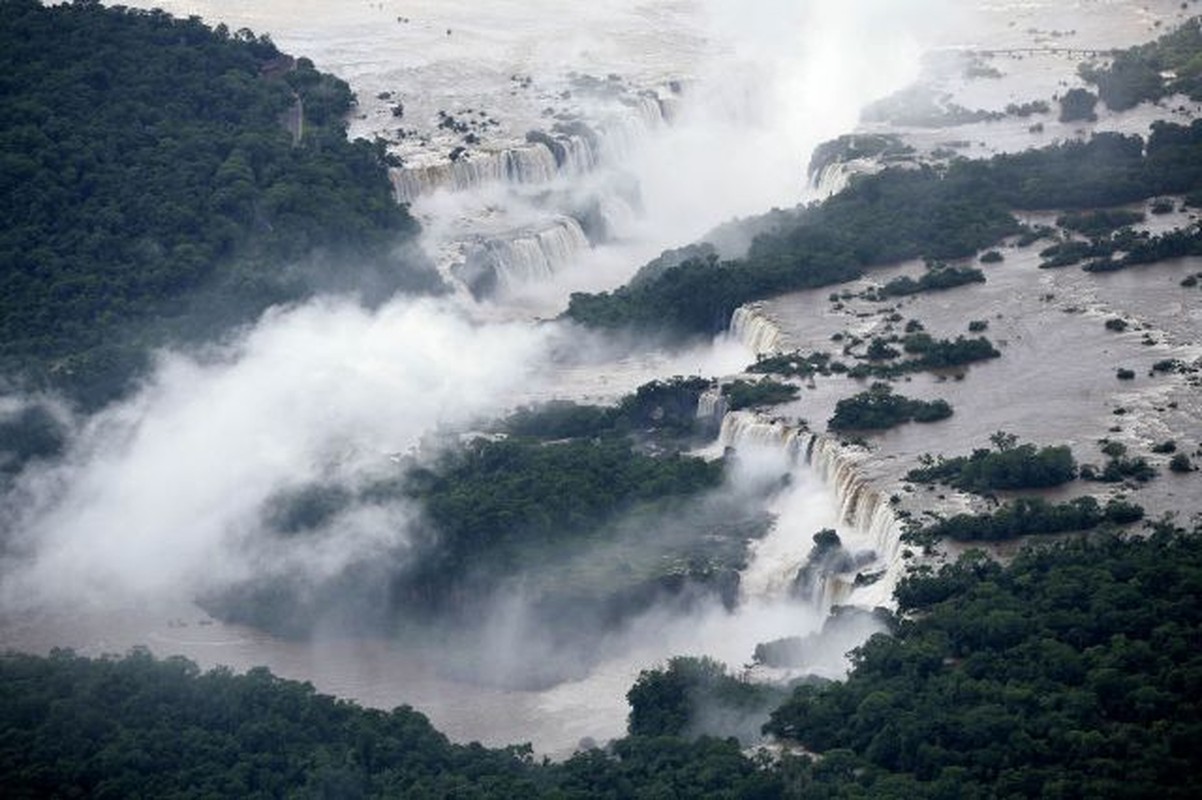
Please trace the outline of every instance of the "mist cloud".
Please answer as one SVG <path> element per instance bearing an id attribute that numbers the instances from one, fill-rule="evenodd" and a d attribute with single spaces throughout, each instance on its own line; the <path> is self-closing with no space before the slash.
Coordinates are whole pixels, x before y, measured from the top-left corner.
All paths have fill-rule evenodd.
<path id="1" fill-rule="evenodd" d="M 248 576 L 269 554 L 246 555 L 262 501 L 283 488 L 316 480 L 336 480 L 389 465 L 388 455 L 417 446 L 423 433 L 442 425 L 461 425 L 476 415 L 499 408 L 531 379 L 550 339 L 543 330 L 518 324 L 476 325 L 445 305 L 431 301 L 397 301 L 373 313 L 341 300 L 325 300 L 273 313 L 242 338 L 201 358 L 164 352 L 154 377 L 138 396 L 90 420 L 61 464 L 26 475 L 8 503 L 10 547 L 37 557 L 8 564 L 4 590 L 5 605 L 24 604 L 48 594 L 74 602 L 126 594 L 186 593 Z M 329 572 L 402 534 L 404 527 L 374 511 L 374 517 L 340 520 L 337 543 L 317 541 L 316 548 L 284 564 Z"/>

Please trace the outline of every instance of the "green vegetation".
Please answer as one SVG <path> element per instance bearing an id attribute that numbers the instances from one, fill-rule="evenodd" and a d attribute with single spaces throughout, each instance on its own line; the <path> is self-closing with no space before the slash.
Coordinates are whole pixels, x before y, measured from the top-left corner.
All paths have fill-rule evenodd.
<path id="1" fill-rule="evenodd" d="M 1025 102 L 1021 104 L 1009 103 L 1005 108 L 1006 114 L 1024 118 L 1029 117 L 1035 114 L 1045 114 L 1050 112 L 1050 106 L 1046 101 L 1040 100 Z"/>
<path id="2" fill-rule="evenodd" d="M 547 444 L 513 439 L 499 441 L 477 440 L 444 456 L 430 468 L 415 468 L 405 476 L 405 494 L 421 501 L 436 531 L 442 565 L 431 570 L 437 574 L 461 574 L 463 561 L 484 559 L 499 568 L 515 557 L 517 552 L 533 544 L 549 544 L 565 536 L 574 537 L 638 503 L 691 495 L 720 483 L 723 464 L 684 456 L 655 457 L 635 452 L 630 443 L 621 440 L 573 441 Z"/>
<path id="3" fill-rule="evenodd" d="M 852 652 L 852 670 L 844 682 L 802 681 L 772 714 L 766 730 L 817 755 L 747 758 L 736 739 L 686 738 L 707 722 L 736 726 L 775 702 L 771 690 L 741 682 L 708 659 L 681 658 L 642 673 L 630 693 L 632 734 L 603 749 L 585 750 L 561 763 L 537 763 L 525 745 L 499 749 L 452 744 L 420 714 L 404 705 L 391 711 L 366 710 L 256 669 L 240 676 L 223 669 L 203 673 L 184 659 L 155 660 L 142 650 L 121 659 L 87 660 L 59 650 L 47 658 L 13 655 L 0 658 L 0 747 L 7 797 L 108 796 L 547 797 L 849 798 L 1134 797 L 1193 798 L 1202 790 L 1202 652 L 1194 645 L 1202 634 L 1202 551 L 1194 537 L 1161 525 L 1148 537 L 1096 536 L 1021 551 L 1005 568 L 974 550 L 952 565 L 915 570 L 896 589 L 899 611 L 889 628 Z"/>
<path id="4" fill-rule="evenodd" d="M 743 502 L 708 495 L 724 480 L 724 463 L 680 454 L 691 443 L 698 396 L 710 383 L 697 377 L 647 383 L 613 407 L 603 408 L 558 402 L 520 411 L 495 425 L 497 431 L 463 442 L 450 436 L 431 458 L 407 458 L 395 474 L 358 486 L 312 484 L 276 494 L 261 511 L 266 533 L 286 539 L 311 535 L 356 509 L 386 509 L 398 503 L 422 509 L 422 518 L 410 527 L 405 547 L 351 568 L 317 590 L 283 580 L 253 582 L 206 601 L 206 608 L 217 617 L 255 624 L 288 635 L 308 636 L 314 622 L 351 603 L 347 625 L 370 631 L 402 625 L 476 620 L 486 613 L 498 594 L 519 584 L 534 618 L 548 636 L 596 638 L 585 632 L 614 625 L 657 602 L 681 602 L 708 595 L 733 606 L 749 541 L 765 533 L 768 517 Z"/>
<path id="5" fill-rule="evenodd" d="M 1091 530 L 1106 522 L 1122 525 L 1143 519 L 1144 512 L 1141 507 L 1122 500 L 1110 500 L 1104 508 L 1094 497 L 1085 496 L 1065 503 L 1053 504 L 1040 498 L 1018 498 L 992 513 L 983 515 L 959 514 L 907 534 L 905 538 L 916 543 L 923 543 L 945 538 L 960 541 L 1003 541 L 1023 536 L 1056 534 Z"/>
<path id="6" fill-rule="evenodd" d="M 1076 260 L 1086 257 L 1095 258 L 1082 267 L 1087 272 L 1101 272 L 1114 271 L 1131 266 L 1153 263 L 1174 258 L 1202 255 L 1202 225 L 1195 224 L 1185 228 L 1172 230 L 1156 235 L 1146 232 L 1121 231 L 1108 238 L 1098 239 L 1079 249 Z"/>
<path id="7" fill-rule="evenodd" d="M 622 398 L 616 406 L 608 407 L 581 405 L 568 401 L 555 401 L 519 410 L 501 422 L 498 429 L 511 435 L 548 440 L 654 432 L 661 439 L 686 436 L 694 432 L 699 396 L 711 386 L 711 382 L 703 378 L 677 376 L 666 380 L 655 380 L 639 386 L 633 393 Z"/>
<path id="8" fill-rule="evenodd" d="M 866 391 L 849 398 L 842 399 L 837 402 L 834 414 L 827 423 L 830 430 L 877 430 L 889 428 L 911 421 L 932 422 L 948 418 L 953 414 L 951 406 L 944 400 L 925 401 L 912 399 L 893 393 L 892 387 L 888 383 L 876 382 Z"/>
<path id="9" fill-rule="evenodd" d="M 783 796 L 784 778 L 741 755 L 737 740 L 630 737 L 616 742 L 608 751 L 586 750 L 559 764 L 535 763 L 528 745 L 489 749 L 478 744 L 452 745 L 423 715 L 404 705 L 389 711 L 370 710 L 315 692 L 311 684 L 279 679 L 260 667 L 238 676 L 223 668 L 203 673 L 180 657 L 158 662 L 142 650 L 121 659 L 87 660 L 59 650 L 49 658 L 9 655 L 0 658 L 0 763 L 4 764 L 5 797 L 189 797 L 468 798 L 552 798 L 562 800 L 639 795 L 649 797 L 754 798 Z"/>
<path id="10" fill-rule="evenodd" d="M 1038 252 L 1043 260 L 1039 267 L 1043 269 L 1056 268 L 1076 264 L 1087 258 L 1105 255 L 1110 251 L 1102 242 L 1090 242 L 1074 239 L 1068 239 L 1051 245 Z"/>
<path id="11" fill-rule="evenodd" d="M 1175 204 L 1173 200 L 1169 198 L 1157 198 L 1149 205 L 1149 211 L 1154 215 L 1163 215 L 1171 213 L 1175 210 Z"/>
<path id="12" fill-rule="evenodd" d="M 1183 453 L 1176 453 L 1171 458 L 1169 464 L 1170 471 L 1177 473 L 1188 473 L 1195 470 L 1193 463 L 1187 454 Z"/>
<path id="13" fill-rule="evenodd" d="M 746 372 L 753 373 L 780 375 L 786 377 L 796 377 L 807 378 L 817 374 L 828 376 L 839 368 L 831 360 L 830 353 L 820 352 L 805 354 L 799 351 L 789 353 L 772 355 L 758 354 L 756 363 L 747 367 Z"/>
<path id="14" fill-rule="evenodd" d="M 1140 137 L 1096 132 L 1088 142 L 1071 142 L 1047 148 L 997 156 L 985 161 L 957 160 L 943 168 L 893 169 L 853 179 L 847 189 L 819 205 L 775 213 L 749 224 L 763 228 L 744 259 L 722 262 L 715 255 L 688 259 L 645 280 L 637 280 L 611 293 L 573 295 L 566 316 L 590 326 L 631 327 L 684 334 L 709 333 L 723 329 L 738 305 L 788 291 L 833 284 L 860 277 L 866 269 L 913 258 L 950 259 L 970 256 L 1020 229 L 1008 209 L 1087 209 L 1116 206 L 1166 194 L 1181 194 L 1202 190 L 1202 120 L 1187 127 L 1156 121 L 1146 144 Z M 1127 238 L 1115 240 L 1106 252 L 1089 243 L 1064 244 L 1056 263 L 1071 263 L 1133 247 L 1137 253 L 1128 263 L 1142 263 L 1192 251 L 1200 234 L 1193 230 L 1153 236 L 1127 231 Z M 1034 230 L 1027 242 L 1047 234 Z"/>
<path id="15" fill-rule="evenodd" d="M 1060 100 L 1060 111 L 1059 120 L 1063 122 L 1086 121 L 1093 121 L 1097 119 L 1095 109 L 1098 99 L 1096 95 L 1084 89 L 1074 88 L 1067 91 Z"/>
<path id="16" fill-rule="evenodd" d="M 977 448 L 968 456 L 932 459 L 928 456 L 923 457 L 924 466 L 906 473 L 906 480 L 925 483 L 940 482 L 965 491 L 983 494 L 998 490 L 1019 490 L 1043 488 L 1060 485 L 1074 479 L 1077 474 L 1077 465 L 1069 446 L 1046 446 L 1038 449 L 1033 443 L 1018 444 L 1015 436 L 999 431 L 990 437 L 995 449 Z"/>
<path id="17" fill-rule="evenodd" d="M 1183 93 L 1195 100 L 1202 100 L 1202 20 L 1195 17 L 1153 42 L 1127 49 L 1116 54 L 1110 66 L 1102 68 L 1084 64 L 1079 71 L 1085 80 L 1097 86 L 1100 98 L 1110 109 L 1118 111 L 1129 109 L 1143 101 L 1154 101 L 1172 94 Z M 1174 76 L 1166 80 L 1161 74 L 1168 73 Z"/>
<path id="18" fill-rule="evenodd" d="M 900 356 L 901 352 L 895 348 L 891 347 L 886 339 L 879 337 L 874 337 L 869 344 L 865 352 L 865 357 L 870 361 L 888 360 L 896 358 Z"/>
<path id="19" fill-rule="evenodd" d="M 1144 221 L 1145 215 L 1141 212 L 1122 209 L 1100 209 L 1087 211 L 1078 211 L 1059 216 L 1055 222 L 1061 227 L 1091 237 L 1101 236 L 1122 228 Z"/>
<path id="20" fill-rule="evenodd" d="M 33 405 L 24 408 L 0 420 L 0 485 L 3 485 L 3 479 L 16 474 L 29 462 L 36 459 L 52 459 L 62 454 L 65 443 L 67 432 L 62 423 L 58 420 L 43 406 Z"/>
<path id="21" fill-rule="evenodd" d="M 730 735 L 739 729 L 750 738 L 756 738 L 760 724 L 767 720 L 769 711 L 780 703 L 784 696 L 784 690 L 740 679 L 728 674 L 721 663 L 706 657 L 676 657 L 669 660 L 665 668 L 642 670 L 627 696 L 630 707 L 628 730 L 632 736 L 679 736 L 694 737 L 705 734 Z"/>
<path id="22" fill-rule="evenodd" d="M 774 715 L 768 729 L 824 756 L 813 768 L 829 781 L 838 776 L 838 790 L 815 779 L 811 796 L 901 798 L 1083 797 L 1194 797 L 1202 788 L 1202 757 L 1193 743 L 1202 732 L 1202 652 L 1192 644 L 1202 632 L 1202 608 L 1193 599 L 1202 587 L 1202 551 L 1194 538 L 1161 532 L 1148 539 L 1125 540 L 1112 536 L 1023 551 L 1005 568 L 975 553 L 937 571 L 904 578 L 896 593 L 902 617 L 895 637 L 875 636 L 853 654 L 853 669 L 846 682 L 800 687 Z"/>
<path id="23" fill-rule="evenodd" d="M 881 288 L 880 294 L 885 297 L 905 296 L 922 292 L 944 290 L 972 283 L 982 283 L 986 281 L 984 274 L 978 269 L 967 267 L 951 267 L 944 265 L 936 265 L 924 272 L 917 281 L 907 276 L 900 276 L 889 281 Z"/>
<path id="24" fill-rule="evenodd" d="M 1081 479 L 1109 483 L 1118 483 L 1130 478 L 1140 483 L 1145 483 L 1156 476 L 1156 471 L 1144 457 L 1128 457 L 1126 446 L 1119 442 L 1103 439 L 1100 443 L 1102 453 L 1108 457 L 1108 461 L 1100 471 L 1093 464 L 1086 464 L 1081 466 Z"/>
<path id="25" fill-rule="evenodd" d="M 906 353 L 917 357 L 886 364 L 859 364 L 849 370 L 848 376 L 854 378 L 874 377 L 890 379 L 915 371 L 948 369 L 1001 356 L 985 336 L 972 339 L 959 336 L 954 340 L 936 340 L 927 333 L 919 331 L 905 336 L 900 340 Z"/>
<path id="26" fill-rule="evenodd" d="M 395 204 L 381 146 L 345 138 L 343 119 L 354 100 L 346 83 L 280 53 L 267 37 L 173 18 L 163 12 L 108 8 L 87 0 L 52 7 L 30 0 L 0 2 L 0 73 L 5 101 L 0 115 L 0 373 L 24 376 L 36 386 L 62 388 L 86 406 L 97 406 L 120 394 L 146 362 L 146 349 L 173 340 L 205 337 L 252 318 L 269 305 L 299 299 L 318 289 L 360 290 L 376 300 L 400 288 L 432 289 L 437 281 L 400 263 L 393 249 L 418 228 L 405 209 Z"/>
<path id="27" fill-rule="evenodd" d="M 895 170 L 853 180 L 848 188 L 820 205 L 777 214 L 776 227 L 757 236 L 744 260 L 721 262 L 716 258 L 690 259 L 648 281 L 636 281 L 611 293 L 573 295 L 567 316 L 585 324 L 604 327 L 632 326 L 684 333 L 714 332 L 725 328 L 734 309 L 748 301 L 788 291 L 843 282 L 860 276 L 865 268 L 923 256 L 939 259 L 965 257 L 1017 230 L 1015 221 L 1000 204 L 976 195 L 971 177 L 955 166 L 944 176 L 931 169 Z"/>
<path id="28" fill-rule="evenodd" d="M 735 410 L 772 405 L 788 402 L 796 398 L 799 393 L 799 388 L 792 384 L 782 383 L 765 378 L 757 381 L 748 381 L 737 379 L 722 386 L 722 393 L 727 399 L 730 410 Z"/>

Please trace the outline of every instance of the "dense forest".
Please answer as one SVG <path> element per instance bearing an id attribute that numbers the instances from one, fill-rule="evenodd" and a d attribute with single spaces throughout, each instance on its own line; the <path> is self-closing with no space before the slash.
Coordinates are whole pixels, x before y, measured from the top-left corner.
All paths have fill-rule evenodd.
<path id="1" fill-rule="evenodd" d="M 902 619 L 895 637 L 876 636 L 856 652 L 848 681 L 801 689 L 774 714 L 769 729 L 828 756 L 821 762 L 870 797 L 1195 797 L 1202 788 L 1202 764 L 1195 742 L 1202 729 L 1200 706 L 1202 608 L 1196 600 L 1202 585 L 1202 552 L 1195 538 L 1162 530 L 1146 539 L 1102 538 L 1025 551 L 1005 568 L 977 553 L 934 572 L 909 576 L 896 591 Z"/>
<path id="2" fill-rule="evenodd" d="M 859 430 L 863 431 L 887 429 L 910 421 L 933 422 L 948 418 L 954 413 L 950 404 L 941 399 L 930 401 L 917 400 L 895 393 L 889 384 L 877 381 L 866 391 L 838 401 L 833 415 L 828 422 L 828 428 L 836 431 Z"/>
<path id="3" fill-rule="evenodd" d="M 267 37 L 172 17 L 162 12 L 103 7 L 95 0 L 46 7 L 35 0 L 3 0 L 0 4 L 0 260 L 0 373 L 33 386 L 61 388 L 84 406 L 95 407 L 120 394 L 144 364 L 147 347 L 214 334 L 251 319 L 270 304 L 300 299 L 316 289 L 357 290 L 376 301 L 400 288 L 434 289 L 432 274 L 408 265 L 394 249 L 416 233 L 416 222 L 394 201 L 381 147 L 365 141 L 347 142 L 343 119 L 355 100 L 345 81 L 317 71 L 309 60 L 282 55 Z"/>
<path id="4" fill-rule="evenodd" d="M 1098 86 L 1098 96 L 1111 110 L 1120 111 L 1134 107 L 1141 102 L 1157 100 L 1176 93 L 1188 95 L 1194 101 L 1202 98 L 1202 19 L 1193 18 L 1153 42 L 1117 52 L 1107 66 L 1085 64 L 1079 71 L 1083 79 Z"/>
<path id="5" fill-rule="evenodd" d="M 845 190 L 823 202 L 788 212 L 774 212 L 743 258 L 721 262 L 715 254 L 693 257 L 608 293 L 573 295 L 566 316 L 590 326 L 653 329 L 684 335 L 724 330 L 735 308 L 747 302 L 790 291 L 838 283 L 856 278 L 873 267 L 922 256 L 935 261 L 971 256 L 1021 229 L 1011 210 L 1088 209 L 1119 205 L 1167 194 L 1188 194 L 1202 190 L 1202 120 L 1188 126 L 1156 122 L 1148 138 L 1096 132 L 1091 139 L 977 161 L 957 159 L 945 167 L 892 168 L 876 174 L 856 176 Z M 1197 235 L 1188 233 L 1143 238 L 1142 251 L 1129 263 L 1144 263 L 1164 257 L 1198 252 Z M 891 292 L 900 293 L 976 282 L 985 276 L 973 268 L 926 275 L 929 286 L 899 282 Z"/>
<path id="6" fill-rule="evenodd" d="M 993 448 L 977 448 L 968 456 L 958 456 L 953 458 L 924 456 L 920 458 L 922 466 L 908 471 L 906 480 L 918 482 L 942 482 L 964 491 L 985 494 L 999 490 L 1037 489 L 1057 486 L 1072 480 L 1077 476 L 1077 464 L 1069 446 L 1047 446 L 1039 448 L 1030 443 L 1020 443 L 1014 435 L 999 431 L 990 437 Z"/>
<path id="7" fill-rule="evenodd" d="M 522 745 L 501 749 L 452 744 L 413 709 L 369 710 L 316 693 L 311 685 L 278 679 L 261 668 L 240 676 L 223 669 L 203 673 L 184 659 L 156 660 L 139 651 L 120 659 L 88 660 L 60 651 L 47 658 L 11 655 L 0 658 L 0 762 L 7 797 L 24 798 L 80 793 L 91 796 L 266 797 L 591 797 L 808 798 L 1195 797 L 1202 788 L 1202 765 L 1195 742 L 1202 733 L 1202 607 L 1202 554 L 1195 537 L 1162 525 L 1146 539 L 1109 536 L 1023 551 L 1006 567 L 972 552 L 953 565 L 915 572 L 897 588 L 899 608 L 890 634 L 878 634 L 856 650 L 846 682 L 802 681 L 782 703 L 779 692 L 747 684 L 706 659 L 679 659 L 642 675 L 631 690 L 630 736 L 555 763 L 538 763 Z M 701 708 L 756 709 L 779 703 L 766 729 L 814 755 L 747 756 L 736 739 L 685 736 Z"/>

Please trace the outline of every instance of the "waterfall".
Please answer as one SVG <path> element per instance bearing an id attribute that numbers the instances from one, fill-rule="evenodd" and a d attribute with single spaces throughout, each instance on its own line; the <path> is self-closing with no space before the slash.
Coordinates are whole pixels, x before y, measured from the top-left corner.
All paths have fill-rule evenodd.
<path id="1" fill-rule="evenodd" d="M 761 303 L 749 303 L 736 309 L 732 315 L 729 329 L 732 336 L 746 345 L 757 355 L 768 355 L 778 353 L 786 349 L 786 337 L 779 325 L 765 314 Z"/>
<path id="2" fill-rule="evenodd" d="M 559 172 L 559 166 L 554 153 L 545 143 L 537 142 L 526 145 L 503 149 L 495 152 L 466 154 L 453 161 L 422 166 L 393 168 L 390 173 L 397 201 L 403 203 L 410 203 L 425 194 L 444 188 L 460 191 L 481 186 L 488 183 L 503 182 L 518 184 L 536 184 L 551 181 Z"/>
<path id="3" fill-rule="evenodd" d="M 881 573 L 879 580 L 864 586 L 853 586 L 848 594 L 847 602 L 867 608 L 892 605 L 894 588 L 904 569 L 901 541 L 902 525 L 884 494 L 864 477 L 859 465 L 864 456 L 851 455 L 845 447 L 829 437 L 815 435 L 808 456 L 809 464 L 834 491 L 840 519 L 851 527 L 852 543 L 871 550 L 875 555 L 872 569 L 866 570 L 864 574 Z"/>
<path id="4" fill-rule="evenodd" d="M 653 92 L 635 97 L 622 99 L 625 107 L 623 113 L 613 114 L 601 120 L 597 125 L 597 130 L 603 157 L 610 162 L 617 163 L 631 154 L 635 149 L 650 133 L 666 124 L 662 104 Z"/>
<path id="5" fill-rule="evenodd" d="M 470 151 L 451 161 L 391 169 L 390 174 L 397 202 L 410 203 L 440 188 L 461 191 L 496 182 L 524 185 L 548 183 L 561 175 L 581 175 L 593 171 L 604 161 L 619 163 L 652 131 L 667 124 L 664 104 L 654 92 L 623 98 L 621 111 L 607 116 L 591 126 L 581 121 L 557 122 L 549 131 L 529 131 L 523 144 L 492 151 Z"/>
<path id="6" fill-rule="evenodd" d="M 892 594 L 904 566 L 900 536 L 903 528 L 883 493 L 864 478 L 858 464 L 863 460 L 829 437 L 802 430 L 781 420 L 766 418 L 747 411 L 728 412 L 721 423 L 720 442 L 738 453 L 740 449 L 767 448 L 782 454 L 791 468 L 792 486 L 783 492 L 781 504 L 775 509 L 778 519 L 773 532 L 754 546 L 754 555 L 744 575 L 744 592 L 748 595 L 777 594 L 789 586 L 812 552 L 812 535 L 826 525 L 815 507 L 823 505 L 825 491 L 831 528 L 836 528 L 854 563 L 845 571 L 823 575 L 816 585 L 812 600 L 824 611 L 837 603 L 869 608 L 892 605 Z M 789 514 L 806 515 L 800 519 L 790 519 Z"/>
<path id="7" fill-rule="evenodd" d="M 486 296 L 497 291 L 511 290 L 523 284 L 546 280 L 568 265 L 591 245 L 578 221 L 569 216 L 559 216 L 548 226 L 536 231 L 525 231 L 506 237 L 481 240 L 469 246 L 463 261 L 451 267 L 451 272 L 476 296 Z"/>
<path id="8" fill-rule="evenodd" d="M 721 390 L 721 386 L 716 386 L 705 391 L 699 396 L 696 417 L 703 427 L 710 430 L 721 430 L 721 426 L 727 414 L 727 401 Z"/>
<path id="9" fill-rule="evenodd" d="M 876 173 L 884 166 L 878 159 L 868 158 L 859 158 L 846 161 L 837 161 L 824 165 L 811 179 L 811 183 L 819 199 L 824 199 L 834 195 L 843 190 L 854 176 Z"/>

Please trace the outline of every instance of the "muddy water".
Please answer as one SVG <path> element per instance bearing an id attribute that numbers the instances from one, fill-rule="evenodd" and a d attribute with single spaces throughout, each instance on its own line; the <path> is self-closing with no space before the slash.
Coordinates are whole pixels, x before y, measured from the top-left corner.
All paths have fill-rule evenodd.
<path id="1" fill-rule="evenodd" d="M 945 398 L 957 411 L 951 419 L 930 425 L 909 424 L 869 437 L 877 455 L 870 463 L 872 476 L 886 485 L 896 484 L 922 453 L 960 454 L 988 445 L 989 434 L 1002 429 L 1034 442 L 1071 444 L 1080 461 L 1102 462 L 1096 440 L 1106 437 L 1126 443 L 1134 454 L 1146 455 L 1163 470 L 1162 478 L 1135 491 L 1135 498 L 1154 513 L 1175 509 L 1191 514 L 1202 509 L 1196 476 L 1177 476 L 1166 471 L 1168 457 L 1149 454 L 1151 445 L 1172 438 L 1188 453 L 1202 444 L 1202 397 L 1187 375 L 1154 373 L 1150 370 L 1157 361 L 1176 358 L 1191 364 L 1202 356 L 1198 338 L 1202 299 L 1198 289 L 1180 286 L 1181 279 L 1202 270 L 1202 259 L 1186 259 L 1094 275 L 1073 267 L 1040 271 L 1037 245 L 1024 249 L 1004 248 L 1005 262 L 982 266 L 988 282 L 881 304 L 849 298 L 835 311 L 827 290 L 793 294 L 763 304 L 763 315 L 777 324 L 791 347 L 829 351 L 851 364 L 830 337 L 838 332 L 866 338 L 902 333 L 906 320 L 919 320 L 935 338 L 967 335 L 970 320 L 987 321 L 985 335 L 1000 349 L 1002 357 L 939 374 L 917 373 L 896 384 L 898 392 L 921 399 Z M 868 387 L 839 379 L 818 379 L 796 404 L 780 409 L 822 427 L 840 398 Z M 846 288 L 859 289 L 902 274 L 919 275 L 923 265 L 913 263 L 873 273 L 869 279 Z M 1131 326 L 1123 334 L 1105 330 L 1105 319 L 1121 317 Z M 1122 382 L 1115 377 L 1118 368 L 1134 369 L 1136 379 Z M 896 311 L 903 321 L 891 324 L 885 317 Z"/>

